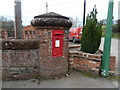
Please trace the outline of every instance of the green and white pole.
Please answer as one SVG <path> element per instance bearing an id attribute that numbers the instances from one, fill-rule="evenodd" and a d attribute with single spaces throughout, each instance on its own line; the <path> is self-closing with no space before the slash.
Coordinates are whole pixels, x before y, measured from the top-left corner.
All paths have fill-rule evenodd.
<path id="1" fill-rule="evenodd" d="M 105 77 L 109 75 L 110 61 L 110 56 L 111 44 L 112 30 L 112 24 L 113 12 L 113 8 L 114 0 L 109 0 L 108 14 L 107 19 L 107 23 L 105 36 L 104 47 L 102 61 L 101 71 L 101 75 Z"/>

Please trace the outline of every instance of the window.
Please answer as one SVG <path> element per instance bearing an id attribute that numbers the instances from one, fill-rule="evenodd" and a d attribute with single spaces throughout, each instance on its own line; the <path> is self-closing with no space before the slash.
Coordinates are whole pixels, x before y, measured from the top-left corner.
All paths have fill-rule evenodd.
<path id="1" fill-rule="evenodd" d="M 35 31 L 33 31 L 33 34 L 35 34 Z"/>
<path id="2" fill-rule="evenodd" d="M 32 34 L 32 31 L 29 31 L 30 34 Z"/>
<path id="3" fill-rule="evenodd" d="M 28 31 L 25 31 L 25 34 L 28 34 Z"/>

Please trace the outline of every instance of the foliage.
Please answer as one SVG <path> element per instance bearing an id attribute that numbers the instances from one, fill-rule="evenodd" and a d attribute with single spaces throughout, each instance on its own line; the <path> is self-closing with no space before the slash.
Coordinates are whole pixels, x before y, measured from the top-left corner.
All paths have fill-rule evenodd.
<path id="1" fill-rule="evenodd" d="M 8 19 L 2 16 L 0 16 L 0 20 L 2 23 L 2 29 L 13 30 L 14 28 L 14 21 L 10 20 L 6 20 Z"/>
<path id="2" fill-rule="evenodd" d="M 107 23 L 107 19 L 102 19 L 101 21 L 102 25 L 106 25 Z"/>
<path id="3" fill-rule="evenodd" d="M 112 28 L 113 33 L 114 32 L 118 32 L 118 24 L 114 24 Z"/>
<path id="4" fill-rule="evenodd" d="M 113 25 L 113 27 L 112 31 L 117 33 L 120 32 L 120 19 L 116 21 L 118 22 L 117 23 Z"/>
<path id="5" fill-rule="evenodd" d="M 94 6 L 92 13 L 91 11 L 90 15 L 88 15 L 86 20 L 86 24 L 83 28 L 83 30 L 81 42 L 81 50 L 84 52 L 91 53 L 95 53 L 98 49 L 100 45 L 101 41 L 102 31 L 102 24 L 98 22 L 96 17 L 97 15 L 97 10 Z"/>
<path id="6" fill-rule="evenodd" d="M 105 31 L 106 29 L 106 25 L 102 25 L 102 30 Z"/>

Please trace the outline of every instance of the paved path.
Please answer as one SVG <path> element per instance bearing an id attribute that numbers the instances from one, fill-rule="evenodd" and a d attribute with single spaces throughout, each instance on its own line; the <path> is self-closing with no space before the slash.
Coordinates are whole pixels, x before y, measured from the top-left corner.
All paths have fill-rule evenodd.
<path id="1" fill-rule="evenodd" d="M 18 81 L 4 81 L 3 84 L 3 88 L 117 88 L 117 86 L 113 83 L 112 82 L 112 81 L 104 79 L 105 78 L 91 78 L 84 76 L 83 75 L 83 74 L 79 72 L 73 71 L 68 77 L 64 77 L 59 79 L 53 80 L 48 80 L 40 81 L 40 84 L 38 84 L 39 81 L 34 79 L 34 80 Z"/>

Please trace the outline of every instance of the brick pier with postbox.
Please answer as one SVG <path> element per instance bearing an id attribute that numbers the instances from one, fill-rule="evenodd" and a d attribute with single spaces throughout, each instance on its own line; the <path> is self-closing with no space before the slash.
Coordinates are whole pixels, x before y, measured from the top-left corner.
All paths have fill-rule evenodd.
<path id="1" fill-rule="evenodd" d="M 35 31 L 35 39 L 39 39 L 40 43 L 39 50 L 40 62 L 39 60 L 40 66 L 40 73 L 41 77 L 49 77 L 58 75 L 63 74 L 65 74 L 68 70 L 68 63 L 69 65 L 68 58 L 68 50 L 69 52 L 68 43 L 68 32 L 69 28 L 73 25 L 72 24 L 68 17 L 62 16 L 53 12 L 51 12 L 49 13 L 44 14 L 37 16 L 36 15 L 32 21 L 31 20 L 31 25 L 32 25 Z"/>

